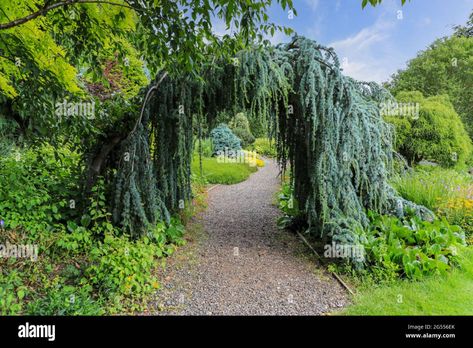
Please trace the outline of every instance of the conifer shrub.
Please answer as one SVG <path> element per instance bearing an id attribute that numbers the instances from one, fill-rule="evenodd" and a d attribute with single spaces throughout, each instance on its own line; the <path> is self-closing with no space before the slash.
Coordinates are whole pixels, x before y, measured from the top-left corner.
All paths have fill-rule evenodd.
<path id="1" fill-rule="evenodd" d="M 222 154 L 226 151 L 228 152 L 241 150 L 241 141 L 232 131 L 226 124 L 221 124 L 212 130 L 210 134 L 212 140 L 213 146 L 213 155 Z"/>

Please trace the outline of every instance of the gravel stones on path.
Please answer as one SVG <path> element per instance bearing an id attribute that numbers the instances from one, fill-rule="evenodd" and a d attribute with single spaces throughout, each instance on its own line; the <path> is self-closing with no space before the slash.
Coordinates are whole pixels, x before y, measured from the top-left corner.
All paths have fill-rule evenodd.
<path id="1" fill-rule="evenodd" d="M 320 315 L 333 312 L 348 304 L 348 297 L 344 289 L 327 273 L 318 266 L 307 248 L 295 235 L 277 228 L 276 221 L 280 213 L 274 204 L 279 185 L 278 173 L 279 169 L 275 161 L 267 160 L 266 165 L 244 182 L 228 186 L 223 185 L 216 187 L 209 192 L 208 207 L 200 216 L 195 218 L 189 227 L 191 241 L 167 260 L 167 265 L 160 275 L 162 281 L 161 288 L 150 305 L 147 313 L 161 315 L 165 314 L 178 315 Z"/>

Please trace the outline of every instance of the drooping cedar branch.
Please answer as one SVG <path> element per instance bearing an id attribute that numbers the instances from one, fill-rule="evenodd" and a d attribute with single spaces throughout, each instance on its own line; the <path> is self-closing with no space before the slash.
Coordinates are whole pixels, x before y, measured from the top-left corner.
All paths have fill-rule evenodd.
<path id="1" fill-rule="evenodd" d="M 333 51 L 305 38 L 295 37 L 291 43 L 264 50 L 257 49 L 240 52 L 235 63 L 221 61 L 209 68 L 202 81 L 188 76 L 174 76 L 163 79 L 163 72 L 155 79 L 162 82 L 145 104 L 136 132 L 131 133 L 121 150 L 132 158 L 122 162 L 118 170 L 115 188 L 114 221 L 136 236 L 144 233 L 158 220 L 165 218 L 190 198 L 190 167 L 193 149 L 192 123 L 196 115 L 205 115 L 203 122 L 212 125 L 220 111 L 245 111 L 252 123 L 266 127 L 269 134 L 275 134 L 279 161 L 284 169 L 288 163 L 294 187 L 295 198 L 311 233 L 338 243 L 358 243 L 360 237 L 357 232 L 368 225 L 367 210 L 402 216 L 408 208 L 421 216 L 430 216 L 429 210 L 402 199 L 387 182 L 393 154 L 392 143 L 392 129 L 380 116 L 379 103 L 390 97 L 389 93 L 375 83 L 360 83 L 342 74 L 337 57 Z"/>

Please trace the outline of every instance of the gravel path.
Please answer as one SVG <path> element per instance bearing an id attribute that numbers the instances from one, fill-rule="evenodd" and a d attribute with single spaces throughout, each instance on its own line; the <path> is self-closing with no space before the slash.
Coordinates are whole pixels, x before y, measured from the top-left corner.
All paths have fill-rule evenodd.
<path id="1" fill-rule="evenodd" d="M 157 292 L 155 300 L 150 304 L 148 314 L 218 315 L 317 315 L 333 312 L 346 305 L 348 300 L 344 289 L 324 271 L 318 267 L 305 245 L 289 232 L 279 230 L 275 224 L 280 210 L 274 205 L 275 197 L 279 185 L 278 168 L 274 161 L 267 161 L 266 167 L 261 168 L 246 181 L 235 185 L 216 187 L 208 193 L 208 209 L 192 222 L 190 227 L 192 240 L 169 259 L 166 268 L 160 276 L 162 280 L 162 289 Z"/>

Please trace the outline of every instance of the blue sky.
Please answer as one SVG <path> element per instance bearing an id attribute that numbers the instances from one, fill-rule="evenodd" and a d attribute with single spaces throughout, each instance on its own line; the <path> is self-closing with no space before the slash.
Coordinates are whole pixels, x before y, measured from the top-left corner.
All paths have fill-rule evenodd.
<path id="1" fill-rule="evenodd" d="M 382 4 L 374 8 L 368 5 L 363 11 L 361 7 L 361 0 L 294 0 L 294 4 L 299 15 L 291 19 L 279 6 L 273 5 L 268 14 L 273 22 L 293 28 L 297 33 L 315 40 L 324 45 L 334 47 L 343 64 L 344 72 L 348 75 L 360 80 L 381 82 L 388 80 L 392 73 L 401 68 L 405 67 L 407 61 L 416 56 L 417 52 L 424 49 L 437 38 L 451 34 L 453 25 L 464 24 L 473 9 L 473 0 L 412 0 L 401 7 L 401 0 L 383 0 Z M 271 39 L 272 43 L 284 42 L 289 40 L 280 32 Z"/>

